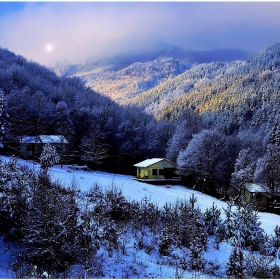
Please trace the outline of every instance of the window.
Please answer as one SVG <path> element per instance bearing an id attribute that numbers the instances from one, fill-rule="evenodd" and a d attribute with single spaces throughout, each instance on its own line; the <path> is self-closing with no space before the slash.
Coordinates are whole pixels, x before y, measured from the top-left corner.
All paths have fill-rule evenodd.
<path id="1" fill-rule="evenodd" d="M 26 146 L 26 150 L 27 152 L 31 152 L 32 150 L 32 144 L 27 144 Z"/>
<path id="2" fill-rule="evenodd" d="M 163 170 L 164 169 L 159 169 L 159 175 L 164 175 Z"/>
<path id="3" fill-rule="evenodd" d="M 153 176 L 158 175 L 157 169 L 152 169 L 152 174 Z"/>
<path id="4" fill-rule="evenodd" d="M 261 201 L 261 194 L 257 193 L 256 196 L 256 201 Z"/>

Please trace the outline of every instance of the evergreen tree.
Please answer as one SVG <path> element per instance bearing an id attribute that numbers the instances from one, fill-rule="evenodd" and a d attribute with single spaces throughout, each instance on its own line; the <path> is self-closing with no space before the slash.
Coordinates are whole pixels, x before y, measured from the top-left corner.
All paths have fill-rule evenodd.
<path id="1" fill-rule="evenodd" d="M 229 263 L 228 261 L 227 266 L 226 275 L 231 279 L 244 279 L 245 277 L 244 270 L 245 268 L 244 263 L 244 259 L 242 250 L 238 247 L 233 247 L 233 249 L 229 258 Z"/>
<path id="2" fill-rule="evenodd" d="M 197 271 L 201 271 L 204 269 L 206 262 L 203 256 L 203 253 L 204 249 L 199 239 L 199 236 L 193 236 L 190 243 L 190 268 L 193 270 Z"/>
<path id="3" fill-rule="evenodd" d="M 217 204 L 216 206 L 214 202 L 211 208 L 207 208 L 204 215 L 205 225 L 207 229 L 209 235 L 214 235 L 216 232 L 217 228 L 221 225 L 222 221 L 221 216 L 221 210 L 217 208 Z"/>
<path id="4" fill-rule="evenodd" d="M 229 240 L 232 246 L 238 246 L 241 248 L 250 248 L 253 250 L 259 250 L 263 243 L 265 237 L 263 229 L 259 226 L 262 224 L 258 221 L 258 213 L 250 204 L 242 206 L 238 204 L 237 209 L 233 209 L 233 204 L 229 201 L 227 209 L 224 209 L 226 216 L 225 221 L 221 224 L 217 230 L 217 237 L 219 241 L 224 239 Z"/>
<path id="5" fill-rule="evenodd" d="M 54 147 L 50 144 L 46 144 L 45 146 L 44 144 L 43 150 L 40 156 L 40 162 L 43 169 L 47 169 L 46 170 L 59 162 L 60 158 L 56 151 L 55 147 Z"/>

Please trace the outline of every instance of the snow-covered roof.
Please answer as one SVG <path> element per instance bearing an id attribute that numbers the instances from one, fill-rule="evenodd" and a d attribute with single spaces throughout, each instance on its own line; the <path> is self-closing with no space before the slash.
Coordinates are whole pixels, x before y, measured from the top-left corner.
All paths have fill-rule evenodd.
<path id="1" fill-rule="evenodd" d="M 63 143 L 67 144 L 68 143 L 65 137 L 61 135 L 41 135 L 37 136 L 26 136 L 20 137 L 20 141 L 21 143 L 30 144 L 41 143 L 46 144 L 48 143 L 53 144 L 58 143 L 56 144 Z"/>
<path id="2" fill-rule="evenodd" d="M 253 183 L 249 183 L 251 184 L 246 184 L 246 186 L 247 190 L 253 193 L 264 193 L 266 192 L 263 186 L 259 184 Z"/>
<path id="3" fill-rule="evenodd" d="M 40 139 L 36 136 L 22 136 L 24 137 L 20 137 L 20 142 L 22 143 L 29 144 L 40 143 Z"/>
<path id="4" fill-rule="evenodd" d="M 66 143 L 68 143 L 65 137 L 61 135 L 41 135 L 39 136 L 42 143 L 45 144 L 49 143 L 50 144 L 59 143 L 57 144 L 62 143 L 68 144 Z"/>
<path id="5" fill-rule="evenodd" d="M 175 164 L 170 161 L 165 159 L 166 158 L 151 158 L 153 159 L 148 159 L 138 163 L 133 166 L 138 167 L 148 167 L 154 164 L 164 160 L 169 162 L 175 165 Z"/>

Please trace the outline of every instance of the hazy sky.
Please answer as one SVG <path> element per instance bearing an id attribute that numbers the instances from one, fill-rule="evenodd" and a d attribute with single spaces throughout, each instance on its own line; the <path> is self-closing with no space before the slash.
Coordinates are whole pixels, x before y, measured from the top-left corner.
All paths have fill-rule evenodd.
<path id="1" fill-rule="evenodd" d="M 122 53 L 149 50 L 161 45 L 177 45 L 188 49 L 201 50 L 210 50 L 222 48 L 236 48 L 251 51 L 261 51 L 280 40 L 280 2 L 16 2 L 0 2 L 0 47 L 6 48 L 31 60 L 50 66 L 60 61 L 67 61 L 71 63 L 83 63 L 86 58 L 91 56 L 98 58 Z"/>

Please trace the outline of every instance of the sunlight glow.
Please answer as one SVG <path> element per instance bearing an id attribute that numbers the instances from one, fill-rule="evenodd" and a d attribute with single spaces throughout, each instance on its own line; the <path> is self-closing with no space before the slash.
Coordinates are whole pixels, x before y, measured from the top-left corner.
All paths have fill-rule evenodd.
<path id="1" fill-rule="evenodd" d="M 52 52 L 54 48 L 52 44 L 47 44 L 45 47 L 45 51 L 50 52 Z"/>

